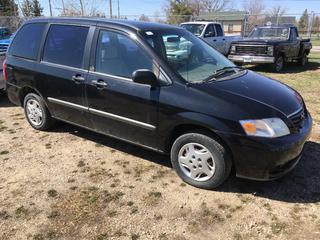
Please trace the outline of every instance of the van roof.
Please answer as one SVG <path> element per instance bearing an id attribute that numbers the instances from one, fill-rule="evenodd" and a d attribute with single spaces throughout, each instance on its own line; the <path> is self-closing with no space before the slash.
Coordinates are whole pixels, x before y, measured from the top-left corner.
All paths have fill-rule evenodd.
<path id="1" fill-rule="evenodd" d="M 44 22 L 53 23 L 57 23 L 78 24 L 99 25 L 112 25 L 121 27 L 130 28 L 133 30 L 140 31 L 153 30 L 166 29 L 170 28 L 171 29 L 177 29 L 178 27 L 166 24 L 150 22 L 137 21 L 133 20 L 120 20 L 101 18 L 84 18 L 64 17 L 60 17 L 56 18 L 36 18 L 26 21 L 26 23 Z"/>

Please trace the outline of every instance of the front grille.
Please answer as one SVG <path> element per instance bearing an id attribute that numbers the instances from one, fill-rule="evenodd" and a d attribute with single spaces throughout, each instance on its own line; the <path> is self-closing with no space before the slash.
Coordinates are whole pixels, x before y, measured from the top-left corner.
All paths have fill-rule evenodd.
<path id="1" fill-rule="evenodd" d="M 8 48 L 8 44 L 0 44 L 0 54 L 5 54 L 6 53 Z"/>
<path id="2" fill-rule="evenodd" d="M 267 53 L 267 47 L 265 46 L 236 46 L 236 53 L 238 54 L 255 55 L 266 55 Z"/>
<path id="3" fill-rule="evenodd" d="M 298 131 L 303 127 L 304 123 L 305 120 L 307 116 L 306 112 L 304 108 L 301 109 L 301 110 L 296 113 L 293 114 L 289 116 L 289 119 L 291 123 L 291 127 L 290 127 L 294 132 Z"/>

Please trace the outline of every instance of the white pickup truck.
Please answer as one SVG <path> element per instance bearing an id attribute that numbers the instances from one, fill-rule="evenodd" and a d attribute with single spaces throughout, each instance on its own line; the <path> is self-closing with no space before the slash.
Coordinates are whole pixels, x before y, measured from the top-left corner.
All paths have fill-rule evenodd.
<path id="1" fill-rule="evenodd" d="M 224 55 L 227 55 L 229 51 L 232 42 L 240 40 L 241 36 L 225 36 L 224 33 L 223 29 L 220 23 L 214 22 L 201 21 L 197 21 L 193 22 L 186 22 L 179 25 L 192 33 L 197 36 L 201 38 L 216 49 L 217 50 Z"/>

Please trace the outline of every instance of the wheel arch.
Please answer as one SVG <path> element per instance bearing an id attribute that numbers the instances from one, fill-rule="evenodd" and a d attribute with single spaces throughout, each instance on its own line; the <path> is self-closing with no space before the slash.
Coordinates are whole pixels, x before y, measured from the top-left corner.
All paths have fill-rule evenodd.
<path id="1" fill-rule="evenodd" d="M 226 140 L 216 131 L 215 130 L 203 125 L 194 123 L 183 123 L 178 125 L 177 125 L 171 130 L 169 135 L 167 138 L 165 148 L 165 152 L 170 153 L 171 149 L 172 146 L 175 140 L 180 136 L 187 133 L 199 133 L 211 137 L 219 142 L 224 147 L 225 147 L 229 154 L 232 162 L 233 167 L 234 166 L 233 157 L 233 153 Z"/>
<path id="2" fill-rule="evenodd" d="M 43 100 L 46 106 L 47 106 L 47 104 L 45 100 L 40 92 L 34 88 L 29 86 L 25 86 L 21 88 L 19 92 L 19 97 L 20 105 L 23 106 L 25 97 L 28 95 L 26 94 L 33 93 L 39 95 Z"/>

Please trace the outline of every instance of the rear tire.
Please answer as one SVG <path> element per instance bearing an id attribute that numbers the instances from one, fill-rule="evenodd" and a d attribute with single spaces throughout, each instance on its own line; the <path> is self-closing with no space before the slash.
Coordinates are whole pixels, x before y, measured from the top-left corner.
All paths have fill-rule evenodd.
<path id="1" fill-rule="evenodd" d="M 171 152 L 171 160 L 173 167 L 182 180 L 193 186 L 204 189 L 214 189 L 220 186 L 227 178 L 230 174 L 232 164 L 231 159 L 226 149 L 218 140 L 201 133 L 188 133 L 177 138 L 172 147 Z"/>
<path id="2" fill-rule="evenodd" d="M 25 115 L 29 123 L 34 129 L 43 131 L 48 130 L 53 126 L 54 122 L 55 122 L 47 108 L 42 98 L 38 95 L 33 93 L 30 93 L 25 96 L 24 101 L 24 109 Z"/>
<path id="3" fill-rule="evenodd" d="M 308 57 L 306 52 L 304 52 L 302 56 L 298 61 L 299 66 L 305 67 L 308 63 Z"/>

